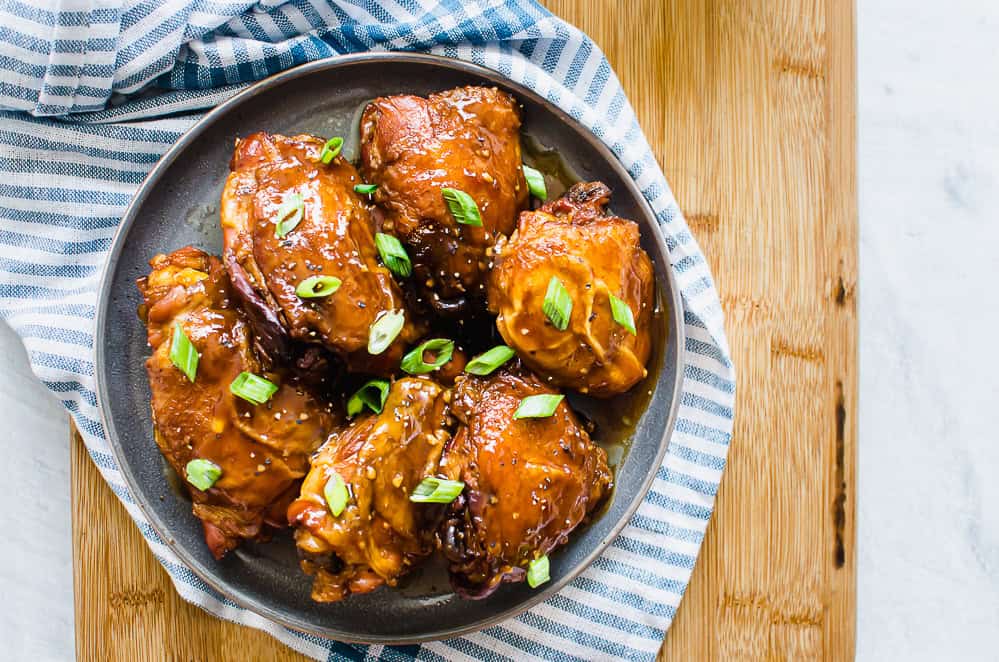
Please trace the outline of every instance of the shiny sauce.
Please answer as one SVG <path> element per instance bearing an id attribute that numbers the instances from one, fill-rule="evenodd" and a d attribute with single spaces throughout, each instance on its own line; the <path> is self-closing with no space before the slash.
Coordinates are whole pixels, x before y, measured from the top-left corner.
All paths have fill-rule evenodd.
<path id="1" fill-rule="evenodd" d="M 599 399 L 576 393 L 568 393 L 571 406 L 582 418 L 591 424 L 591 438 L 607 452 L 609 465 L 613 470 L 622 463 L 627 455 L 638 422 L 650 403 L 663 361 L 667 332 L 665 302 L 657 285 L 652 322 L 652 344 L 646 377 L 625 393 L 606 399 Z M 557 198 L 581 179 L 556 151 L 545 147 L 533 136 L 521 134 L 524 163 L 542 172 L 545 177 L 549 200 Z M 503 342 L 490 315 L 484 315 L 477 319 L 460 321 L 457 325 L 433 323 L 434 331 L 454 337 L 457 347 L 469 358 Z M 365 375 L 344 375 L 333 397 L 343 402 L 370 377 Z M 166 481 L 173 493 L 186 500 L 191 500 L 184 480 L 164 459 L 163 464 Z M 207 217 L 214 217 L 217 224 L 217 208 L 193 209 L 187 223 L 205 225 Z M 360 117 L 367 100 L 348 121 L 337 127 L 347 135 L 357 136 Z M 344 144 L 345 154 L 356 159 L 357 138 Z"/>
<path id="2" fill-rule="evenodd" d="M 647 366 L 648 374 L 627 392 L 608 399 L 599 399 L 576 393 L 569 394 L 569 401 L 575 411 L 594 425 L 591 438 L 607 451 L 609 464 L 613 470 L 625 459 L 638 422 L 650 403 L 664 358 L 665 342 L 668 331 L 666 323 L 666 305 L 657 283 L 654 299 L 655 305 L 651 322 L 652 327 L 651 334 L 652 346 Z M 522 133 L 521 140 L 525 163 L 544 174 L 549 200 L 560 197 L 570 186 L 582 180 L 556 151 L 545 147 L 534 137 Z M 613 197 L 608 212 L 613 214 Z"/>

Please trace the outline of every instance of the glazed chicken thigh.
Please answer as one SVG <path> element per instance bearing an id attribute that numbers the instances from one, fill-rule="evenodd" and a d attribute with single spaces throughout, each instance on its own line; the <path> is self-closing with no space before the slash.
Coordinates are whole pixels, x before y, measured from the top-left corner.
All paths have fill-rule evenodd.
<path id="1" fill-rule="evenodd" d="M 384 584 L 395 585 L 399 577 L 434 550 L 433 530 L 441 508 L 409 501 L 410 492 L 426 477 L 436 475 L 443 446 L 449 438 L 445 389 L 427 378 L 404 378 L 392 383 L 381 413 L 362 416 L 330 437 L 313 459 L 312 467 L 302 486 L 301 495 L 288 509 L 288 521 L 296 528 L 296 541 L 303 559 L 301 568 L 314 577 L 312 596 L 318 602 L 339 601 L 353 593 L 366 593 Z M 337 515 L 324 493 L 332 481 L 342 480 L 350 499 Z"/>
<path id="2" fill-rule="evenodd" d="M 253 405 L 230 392 L 230 385 L 244 371 L 261 374 L 260 365 L 252 352 L 249 328 L 232 306 L 227 275 L 219 259 L 189 247 L 151 259 L 152 273 L 137 282 L 145 302 L 141 312 L 146 323 L 152 354 L 146 364 L 150 388 L 155 441 L 170 464 L 185 481 L 192 498 L 194 514 L 202 520 L 207 545 L 217 559 L 246 539 L 266 538 L 266 526 L 285 527 L 284 511 L 297 491 L 297 483 L 308 471 L 309 457 L 333 427 L 335 416 L 306 390 L 269 373 L 266 378 L 279 385 L 265 404 Z M 178 337 L 178 326 L 199 356 L 192 380 L 171 361 L 171 349 L 185 341 Z M 198 487 L 191 483 L 191 461 L 209 461 L 220 472 L 212 484 Z"/>
<path id="3" fill-rule="evenodd" d="M 222 200 L 221 212 L 226 262 L 238 295 L 269 355 L 274 359 L 288 356 L 288 336 L 302 342 L 323 345 L 344 361 L 348 369 L 388 375 L 398 363 L 406 344 L 419 336 L 423 329 L 405 309 L 400 289 L 387 269 L 378 262 L 372 218 L 363 198 L 352 189 L 361 181 L 353 165 L 338 155 L 325 165 L 321 159 L 325 142 L 313 136 L 288 137 L 257 132 L 237 142 Z M 375 356 L 368 352 L 370 328 L 378 317 L 392 311 L 404 311 L 406 323 L 390 347 Z M 336 278 L 337 289 L 325 297 L 300 289 L 307 278 Z"/>
<path id="4" fill-rule="evenodd" d="M 549 155 L 538 155 L 538 171 L 521 162 L 521 105 L 500 89 L 467 85 L 423 97 L 405 94 L 375 98 L 361 110 L 357 167 L 342 155 L 343 139 L 256 132 L 236 141 L 221 199 L 222 258 L 188 247 L 152 258 L 150 274 L 138 281 L 151 356 L 146 360 L 155 442 L 189 493 L 209 550 L 218 560 L 245 541 L 267 541 L 279 527 L 293 527 L 298 565 L 311 579 L 312 600 L 330 604 L 386 586 L 402 586 L 404 599 L 440 582 L 435 572 L 407 574 L 434 555 L 446 565 L 455 595 L 484 599 L 505 583 L 523 582 L 535 589 L 555 578 L 547 558 L 593 518 L 612 492 L 614 477 L 602 446 L 628 433 L 648 395 L 645 381 L 657 320 L 654 266 L 641 246 L 638 224 L 607 212 L 611 192 L 602 182 L 577 183 L 556 200 L 548 191 L 569 173 Z M 563 394 L 572 390 L 603 399 L 630 391 L 641 397 L 603 401 Z M 352 602 L 361 611 L 389 596 L 378 594 Z M 259 549 L 250 543 L 233 555 L 245 560 Z"/>
<path id="5" fill-rule="evenodd" d="M 461 596 L 475 599 L 487 597 L 503 582 L 524 581 L 529 563 L 565 543 L 569 534 L 592 512 L 609 490 L 612 478 L 604 450 L 594 444 L 564 400 L 550 417 L 513 419 L 524 397 L 555 392 L 530 372 L 516 363 L 488 377 L 461 376 L 456 384 L 451 408 L 460 425 L 441 462 L 441 475 L 466 483 L 462 495 L 452 503 L 441 532 L 443 552 L 449 561 L 453 587 Z"/>
<path id="6" fill-rule="evenodd" d="M 522 170 L 519 136 L 520 118 L 515 99 L 495 88 L 462 87 L 424 97 L 405 95 L 377 98 L 366 107 L 361 120 L 361 172 L 366 180 L 379 186 L 373 197 L 383 214 L 381 228 L 400 237 L 410 249 L 416 283 L 423 287 L 433 309 L 440 314 L 468 313 L 472 308 L 471 302 L 484 298 L 484 279 L 489 267 L 489 250 L 499 236 L 509 234 L 513 228 L 517 213 L 527 205 L 528 191 Z M 470 196 L 479 210 L 481 225 L 458 223 L 444 196 L 443 189 L 454 189 Z"/>
<path id="7" fill-rule="evenodd" d="M 488 303 L 491 312 L 498 314 L 497 325 L 500 334 L 528 366 L 552 383 L 598 397 L 609 397 L 626 391 L 645 376 L 651 346 L 650 326 L 653 313 L 654 273 L 650 259 L 640 245 L 637 223 L 604 213 L 611 191 L 600 182 L 574 184 L 562 198 L 520 215 L 518 228 L 509 241 L 496 247 L 495 265 L 489 278 Z M 560 286 L 563 290 L 562 303 L 571 302 L 571 309 L 561 331 L 545 312 L 545 299 Z"/>

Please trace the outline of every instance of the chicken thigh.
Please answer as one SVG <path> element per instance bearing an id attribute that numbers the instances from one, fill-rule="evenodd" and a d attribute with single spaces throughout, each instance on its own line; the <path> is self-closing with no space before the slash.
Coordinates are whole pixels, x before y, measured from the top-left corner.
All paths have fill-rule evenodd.
<path id="1" fill-rule="evenodd" d="M 137 282 L 145 302 L 140 312 L 146 324 L 152 354 L 146 364 L 150 388 L 155 440 L 166 459 L 184 480 L 193 500 L 193 513 L 203 521 L 206 542 L 217 559 L 246 539 L 266 538 L 266 526 L 286 527 L 284 513 L 309 465 L 309 455 L 319 446 L 335 423 L 335 416 L 303 387 L 282 381 L 279 375 L 268 373 L 265 377 L 278 387 L 264 404 L 255 405 L 234 395 L 229 387 L 243 371 L 261 375 L 260 364 L 252 352 L 249 328 L 232 305 L 227 275 L 219 259 L 189 247 L 151 259 L 152 273 Z M 199 359 L 189 378 L 170 357 L 189 342 Z M 201 483 L 195 475 L 200 468 L 218 472 L 213 482 Z"/>
<path id="2" fill-rule="evenodd" d="M 461 596 L 475 599 L 487 597 L 503 582 L 524 581 L 529 564 L 567 541 L 567 537 L 594 509 L 609 491 L 612 479 L 604 450 L 594 444 L 565 401 L 560 402 L 552 415 L 546 417 L 513 419 L 524 397 L 555 393 L 534 375 L 516 363 L 488 377 L 463 376 L 458 379 L 452 400 L 452 411 L 460 424 L 441 461 L 441 475 L 465 482 L 463 494 L 452 503 L 441 532 L 443 552 L 449 561 L 453 587 Z"/>
<path id="3" fill-rule="evenodd" d="M 637 223 L 604 213 L 611 191 L 600 182 L 574 184 L 563 197 L 521 215 L 517 230 L 506 243 L 496 246 L 495 265 L 489 277 L 488 307 L 496 315 L 499 333 L 529 367 L 552 383 L 598 397 L 609 397 L 626 391 L 645 376 L 651 347 L 650 326 L 653 313 L 654 273 L 650 259 L 640 245 Z M 565 314 L 561 329 L 545 311 L 547 298 Z"/>
<path id="4" fill-rule="evenodd" d="M 408 245 L 414 267 L 414 277 L 438 314 L 469 313 L 470 303 L 484 298 L 484 279 L 489 267 L 489 250 L 499 236 L 512 232 L 517 213 L 527 205 L 528 190 L 521 167 L 519 110 L 513 96 L 494 88 L 462 87 L 424 97 L 405 95 L 377 98 L 366 107 L 361 120 L 361 172 L 366 180 L 378 186 L 373 198 L 382 211 L 381 229 L 395 234 Z M 481 221 L 478 225 L 459 222 L 449 208 L 443 189 L 454 189 L 468 195 L 477 207 Z"/>
<path id="5" fill-rule="evenodd" d="M 434 550 L 434 529 L 442 508 L 409 501 L 410 492 L 426 477 L 436 475 L 443 446 L 449 438 L 445 390 L 427 378 L 404 378 L 392 383 L 381 413 L 362 416 L 343 429 L 333 434 L 314 457 L 311 469 L 302 486 L 301 495 L 288 509 L 288 520 L 295 528 L 304 572 L 314 576 L 312 598 L 319 602 L 339 601 L 353 593 L 366 593 L 384 584 L 395 585 L 399 577 Z M 342 481 L 349 496 L 338 515 L 324 493 L 332 482 Z"/>
<path id="6" fill-rule="evenodd" d="M 321 344 L 343 360 L 349 370 L 388 375 L 397 366 L 406 345 L 421 335 L 422 327 L 405 309 L 402 295 L 390 272 L 378 262 L 373 223 L 367 205 L 353 189 L 361 181 L 353 165 L 338 155 L 325 165 L 322 161 L 324 142 L 313 136 L 286 137 L 257 132 L 237 142 L 222 200 L 221 212 L 226 261 L 235 289 L 271 359 L 288 358 L 288 336 L 304 343 Z M 388 348 L 374 355 L 368 352 L 371 328 L 377 319 L 392 311 L 405 311 L 405 325 Z M 309 290 L 305 279 L 324 279 L 335 291 L 317 297 L 315 289 Z"/>

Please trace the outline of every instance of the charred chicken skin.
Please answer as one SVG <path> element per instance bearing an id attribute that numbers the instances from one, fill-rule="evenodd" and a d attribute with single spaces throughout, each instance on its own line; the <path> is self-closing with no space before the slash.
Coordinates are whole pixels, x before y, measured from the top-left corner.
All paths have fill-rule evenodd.
<path id="1" fill-rule="evenodd" d="M 653 312 L 654 274 L 650 259 L 640 245 L 637 223 L 604 213 L 611 191 L 600 182 L 574 184 L 562 198 L 520 215 L 518 228 L 509 241 L 496 247 L 495 265 L 489 277 L 488 300 L 489 310 L 498 315 L 497 326 L 501 335 L 528 366 L 552 383 L 598 397 L 608 397 L 625 392 L 645 376 L 651 346 L 650 327 Z M 542 309 L 548 290 L 556 277 L 573 303 L 565 331 L 556 327 Z M 635 334 L 614 318 L 612 296 L 625 303 L 633 318 Z"/>
<path id="2" fill-rule="evenodd" d="M 489 251 L 499 236 L 512 232 L 517 213 L 526 207 L 528 191 L 521 167 L 519 110 L 513 97 L 494 88 L 462 87 L 424 97 L 405 95 L 378 98 L 368 105 L 361 118 L 361 172 L 366 180 L 379 185 L 373 197 L 382 212 L 382 231 L 394 233 L 408 245 L 414 268 L 414 280 L 422 286 L 432 308 L 439 314 L 467 313 L 473 310 L 472 302 L 484 298 L 484 282 L 489 266 Z M 455 189 L 468 195 L 477 204 L 482 226 L 459 223 L 449 209 L 442 190 Z"/>
<path id="3" fill-rule="evenodd" d="M 297 484 L 309 469 L 309 457 L 334 425 L 334 414 L 302 388 L 283 382 L 274 373 L 266 377 L 280 386 L 265 405 L 253 405 L 230 392 L 230 385 L 243 370 L 262 375 L 260 364 L 252 352 L 249 328 L 232 305 L 228 277 L 219 259 L 190 247 L 151 259 L 151 273 L 137 282 L 145 302 L 141 313 L 146 324 L 152 353 L 147 362 L 155 440 L 164 456 L 182 478 L 187 476 L 188 463 L 197 459 L 210 461 L 222 471 L 213 484 L 202 490 L 186 481 L 196 516 L 202 520 L 207 545 L 217 559 L 237 546 L 241 540 L 267 538 L 267 527 L 286 527 L 284 511 L 297 491 Z M 179 326 L 200 357 L 193 382 L 170 359 L 175 327 Z"/>
<path id="4" fill-rule="evenodd" d="M 409 502 L 409 494 L 425 477 L 436 475 L 443 446 L 449 439 L 445 389 L 426 378 L 403 378 L 392 384 L 381 413 L 362 416 L 331 436 L 313 459 L 312 467 L 302 486 L 301 495 L 288 509 L 288 520 L 296 528 L 296 541 L 303 559 L 301 568 L 314 577 L 312 596 L 318 602 L 339 601 L 351 594 L 366 593 L 384 584 L 395 585 L 399 577 L 434 550 L 433 534 L 440 507 Z M 335 516 L 323 493 L 328 483 L 338 475 L 344 481 L 350 496 L 345 508 Z"/>
<path id="5" fill-rule="evenodd" d="M 460 424 L 441 461 L 442 476 L 466 483 L 462 495 L 452 503 L 441 532 L 442 548 L 449 561 L 453 587 L 460 596 L 476 599 L 488 596 L 503 582 L 524 581 L 529 563 L 565 543 L 569 534 L 592 512 L 609 490 L 612 478 L 604 451 L 592 441 L 564 400 L 550 417 L 513 419 L 523 397 L 555 393 L 527 369 L 515 364 L 488 377 L 463 376 L 457 380 L 451 410 Z"/>
<path id="6" fill-rule="evenodd" d="M 388 375 L 396 367 L 407 344 L 418 337 L 423 330 L 408 312 L 405 326 L 390 347 L 377 355 L 367 353 L 370 327 L 381 314 L 405 309 L 401 292 L 388 270 L 378 262 L 373 223 L 367 204 L 352 188 L 362 182 L 354 166 L 338 155 L 328 165 L 321 162 L 324 140 L 311 136 L 288 137 L 257 132 L 237 142 L 222 200 L 221 215 L 225 247 L 225 258 L 234 286 L 267 354 L 273 359 L 288 358 L 288 336 L 302 342 L 323 345 L 344 361 L 348 369 Z M 338 289 L 328 296 L 302 296 L 298 289 L 310 277 L 332 277 L 339 280 Z"/>

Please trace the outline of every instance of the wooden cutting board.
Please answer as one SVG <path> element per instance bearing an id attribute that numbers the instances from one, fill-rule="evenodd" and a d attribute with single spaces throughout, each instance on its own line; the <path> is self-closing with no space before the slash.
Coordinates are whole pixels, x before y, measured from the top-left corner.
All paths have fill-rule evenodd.
<path id="1" fill-rule="evenodd" d="M 813 659 L 845 660 L 853 656 L 855 631 L 856 304 L 857 234 L 855 171 L 855 21 L 853 0 L 549 0 L 548 7 L 589 34 L 607 54 L 638 113 L 641 124 L 710 263 L 721 294 L 739 385 L 734 436 L 714 515 L 689 588 L 661 651 L 670 660 Z M 77 439 L 73 452 L 73 530 L 77 653 L 80 660 L 302 660 L 264 633 L 224 622 L 182 602 Z"/>

